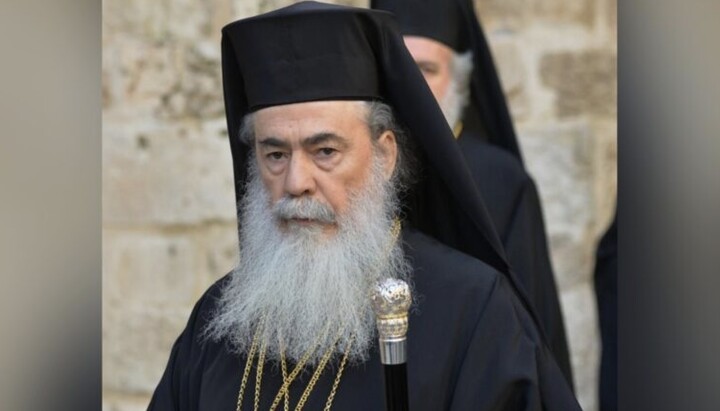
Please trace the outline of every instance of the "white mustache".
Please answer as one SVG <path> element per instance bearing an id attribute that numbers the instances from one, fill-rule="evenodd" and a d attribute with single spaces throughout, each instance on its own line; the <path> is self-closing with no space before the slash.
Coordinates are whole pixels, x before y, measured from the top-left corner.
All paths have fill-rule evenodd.
<path id="1" fill-rule="evenodd" d="M 294 219 L 306 219 L 318 221 L 322 223 L 331 224 L 335 223 L 337 219 L 335 213 L 331 207 L 316 200 L 309 197 L 292 198 L 288 197 L 284 197 L 274 204 L 272 211 L 273 215 L 277 218 L 285 220 Z"/>

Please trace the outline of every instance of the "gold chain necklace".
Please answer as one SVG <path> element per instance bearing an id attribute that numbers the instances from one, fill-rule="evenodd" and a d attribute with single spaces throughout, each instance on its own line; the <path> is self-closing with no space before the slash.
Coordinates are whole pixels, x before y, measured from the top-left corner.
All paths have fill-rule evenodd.
<path id="1" fill-rule="evenodd" d="M 284 400 L 284 411 L 289 411 L 289 387 L 305 365 L 319 344 L 319 338 L 314 348 L 308 350 L 298 362 L 290 375 L 287 375 L 284 350 L 280 351 L 283 383 L 268 411 L 274 411 L 282 400 Z M 265 321 L 263 319 L 255 332 L 248 355 L 243 373 L 236 406 L 236 411 L 241 411 L 242 403 L 247 382 L 257 349 L 259 335 L 260 335 Z M 314 387 L 332 355 L 339 336 L 324 354 L 294 410 L 301 411 Z M 341 361 L 329 395 L 325 404 L 324 411 L 330 410 L 346 365 L 348 357 L 353 341 L 351 336 Z M 254 402 L 254 411 L 258 411 L 261 385 L 266 352 L 266 341 L 263 341 L 260 350 L 256 374 Z M 390 236 L 392 240 L 389 245 L 385 258 L 389 255 L 390 251 L 397 240 L 401 230 L 401 222 L 396 218 L 392 224 Z"/>
<path id="2" fill-rule="evenodd" d="M 281 353 L 281 357 L 283 372 L 283 384 L 269 409 L 270 411 L 274 411 L 283 397 L 285 401 L 284 407 L 286 411 L 289 406 L 289 387 L 306 364 L 310 356 L 315 350 L 314 348 L 304 354 L 293 370 L 290 375 L 286 377 L 284 353 Z M 330 346 L 323 356 L 311 379 L 303 393 L 301 398 L 295 409 L 297 411 L 301 411 L 322 372 L 333 353 L 338 340 L 336 339 L 335 343 Z M 244 370 L 240 388 L 236 407 L 236 411 L 241 411 L 242 404 L 245 389 L 257 348 L 258 343 L 257 341 L 262 327 L 258 327 L 253 339 Z M 324 410 L 330 410 L 346 364 L 352 342 L 351 339 L 339 366 L 338 371 L 325 406 Z M 266 348 L 266 344 L 263 342 L 258 361 L 256 375 L 256 380 L 254 410 L 258 411 L 259 407 L 259 401 L 262 372 Z"/>
<path id="3" fill-rule="evenodd" d="M 288 378 L 287 373 L 287 369 L 285 359 L 284 351 L 281 347 L 280 357 L 281 355 L 281 367 L 282 373 L 283 383 L 284 385 Z M 289 411 L 289 392 L 286 390 L 284 394 L 284 411 Z"/>
<path id="4" fill-rule="evenodd" d="M 294 411 L 301 411 L 315 385 L 326 365 L 330 357 L 331 356 L 326 354 L 321 361 L 301 397 Z M 337 387 L 344 369 L 344 366 L 347 360 L 353 340 L 351 338 L 346 349 L 344 354 L 329 396 L 324 409 L 329 411 L 336 392 Z M 328 353 L 332 355 L 334 344 Z"/>
<path id="5" fill-rule="evenodd" d="M 266 342 L 264 339 L 260 352 L 258 360 L 258 364 L 256 370 L 255 394 L 254 399 L 254 410 L 258 410 L 259 406 L 260 394 L 262 378 L 265 360 L 266 350 Z"/>
<path id="6" fill-rule="evenodd" d="M 313 348 L 306 352 L 286 380 L 284 379 L 282 386 L 274 399 L 269 410 L 272 411 L 276 408 L 282 398 L 288 398 L 289 394 L 289 388 L 292 383 L 300 372 L 304 369 L 305 365 L 309 359 L 310 355 L 314 352 L 322 339 L 326 338 L 327 332 L 318 338 Z M 332 354 L 334 345 L 334 343 L 324 355 L 323 358 Z"/>
<path id="7" fill-rule="evenodd" d="M 249 351 L 242 377 L 240 389 L 236 407 L 236 411 L 241 411 L 242 401 L 244 397 L 244 393 L 249 375 L 251 367 L 252 362 L 254 359 L 255 353 L 257 349 L 257 340 L 259 336 L 260 332 L 260 327 L 258 326 L 252 341 L 251 347 Z"/>

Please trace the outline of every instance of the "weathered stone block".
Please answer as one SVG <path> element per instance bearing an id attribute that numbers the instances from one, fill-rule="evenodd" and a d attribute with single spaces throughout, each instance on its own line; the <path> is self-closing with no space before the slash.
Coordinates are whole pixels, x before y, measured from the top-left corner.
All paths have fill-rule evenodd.
<path id="1" fill-rule="evenodd" d="M 608 50 L 590 50 L 592 51 L 551 53 L 542 57 L 540 64 L 540 74 L 543 84 L 554 90 L 556 94 L 556 110 L 559 117 L 568 117 L 586 114 L 593 115 L 615 117 L 617 112 L 616 102 L 617 94 L 616 52 Z"/>
<path id="2" fill-rule="evenodd" d="M 517 28 L 527 24 L 531 21 L 543 21 L 577 23 L 590 26 L 593 22 L 596 0 L 475 0 L 476 12 L 483 17 L 484 21 L 502 21 L 504 26 Z"/>
<path id="3" fill-rule="evenodd" d="M 124 113 L 124 117 L 136 122 L 145 119 L 161 120 L 166 119 L 170 120 L 191 118 L 200 119 L 218 118 L 224 116 L 220 70 L 220 45 L 204 40 L 198 40 L 185 46 L 178 43 L 158 45 L 136 40 L 132 38 L 126 38 L 107 46 L 103 55 L 103 83 L 106 107 L 116 115 Z"/>
<path id="4" fill-rule="evenodd" d="M 596 205 L 595 226 L 595 232 L 599 235 L 603 232 L 612 218 L 616 203 L 617 195 L 617 130 L 615 121 L 610 121 L 606 122 L 600 122 L 592 125 L 596 136 L 595 148 L 594 152 L 595 158 L 595 201 Z"/>
<path id="5" fill-rule="evenodd" d="M 166 225 L 193 224 L 204 221 L 235 221 L 235 208 L 234 185 L 231 155 L 223 120 L 195 125 L 176 124 L 170 127 L 147 124 L 117 124 L 109 119 L 105 123 L 103 151 L 103 218 L 106 223 L 135 225 L 153 223 Z"/>
<path id="6" fill-rule="evenodd" d="M 160 102 L 160 96 L 164 93 L 168 93 L 179 80 L 180 73 L 176 64 L 177 56 L 177 49 L 169 45 L 155 45 L 149 42 L 130 37 L 122 37 L 109 44 L 104 44 L 103 61 L 103 85 L 107 109 L 126 113 L 125 117 L 136 122 L 153 119 Z"/>
<path id="7" fill-rule="evenodd" d="M 182 119 L 186 118 L 205 119 L 224 117 L 224 105 L 222 95 L 222 86 L 220 62 L 220 45 L 209 41 L 200 40 L 183 48 L 178 51 L 178 73 L 177 81 L 167 90 L 157 96 L 159 103 L 157 110 L 157 117 L 161 119 Z"/>
<path id="8" fill-rule="evenodd" d="M 593 243 L 590 230 L 575 233 L 567 232 L 554 232 L 549 234 L 549 239 L 552 261 L 558 290 L 562 291 L 589 282 L 592 277 L 592 268 L 594 264 L 594 252 Z"/>
<path id="9" fill-rule="evenodd" d="M 597 0 L 532 0 L 532 15 L 551 21 L 562 22 L 574 22 L 589 26 L 593 25 Z"/>
<path id="10" fill-rule="evenodd" d="M 104 392 L 103 397 L 103 411 L 146 411 L 151 398 L 150 395 L 119 396 L 107 396 Z"/>
<path id="11" fill-rule="evenodd" d="M 113 0 L 103 2 L 103 21 L 104 29 L 113 32 L 121 32 L 125 34 L 147 39 L 153 42 L 162 42 L 172 40 L 179 40 L 196 39 L 208 34 L 210 12 L 208 8 L 213 7 L 213 3 L 192 0 L 156 1 L 132 0 Z"/>
<path id="12" fill-rule="evenodd" d="M 228 15 L 218 17 L 225 22 L 223 25 L 235 20 L 242 18 L 253 16 L 259 14 L 259 1 L 236 0 L 232 0 L 234 15 L 232 19 L 228 19 Z"/>
<path id="13" fill-rule="evenodd" d="M 599 361 L 599 335 L 597 325 L 597 314 L 594 291 L 591 284 L 585 284 L 561 293 L 560 297 L 565 319 L 567 335 L 569 342 L 577 397 L 583 410 L 590 411 L 597 409 L 597 373 Z"/>
<path id="14" fill-rule="evenodd" d="M 489 37 L 489 40 L 497 70 L 499 74 L 503 90 L 506 96 L 513 119 L 517 120 L 522 118 L 528 113 L 528 98 L 525 85 L 527 77 L 526 67 L 521 57 L 517 43 L 511 36 L 503 35 Z"/>
<path id="15" fill-rule="evenodd" d="M 528 169 L 537 182 L 544 207 L 545 214 L 551 229 L 567 223 L 576 226 L 582 226 L 590 220 L 593 211 L 592 200 L 592 182 L 593 138 L 589 125 L 584 122 L 573 122 L 559 125 L 555 124 L 540 128 L 520 129 L 519 134 Z"/>
<path id="16" fill-rule="evenodd" d="M 232 270 L 237 264 L 239 260 L 238 233 L 238 226 L 233 222 L 226 224 L 215 224 L 203 230 L 202 233 L 198 233 L 198 242 L 201 246 L 204 270 L 207 274 L 202 280 L 202 292 L 208 286 Z"/>
<path id="17" fill-rule="evenodd" d="M 201 269 L 201 255 L 191 235 L 185 234 L 165 234 L 157 232 L 110 230 L 106 229 L 103 236 L 103 274 L 105 298 L 122 300 L 132 303 L 179 306 L 191 306 L 197 296 L 197 290 L 200 279 L 198 273 Z"/>
<path id="18" fill-rule="evenodd" d="M 606 0 L 607 4 L 606 9 L 606 17 L 610 30 L 613 34 L 617 32 L 617 0 Z"/>
<path id="19" fill-rule="evenodd" d="M 521 58 L 517 43 L 513 39 L 508 36 L 493 36 L 490 40 L 490 44 L 492 51 L 494 60 L 501 79 L 503 89 L 507 94 L 517 92 L 523 88 L 527 75 L 525 66 Z"/>
<path id="20" fill-rule="evenodd" d="M 475 0 L 475 8 L 478 15 L 482 17 L 482 22 L 488 26 L 492 26 L 497 22 L 501 22 L 504 27 L 517 27 L 521 26 L 526 18 L 527 12 L 527 0 Z M 487 29 L 489 27 L 483 27 Z"/>
<path id="21" fill-rule="evenodd" d="M 104 301 L 103 320 L 103 384 L 106 389 L 133 394 L 150 394 L 156 386 L 167 363 L 172 345 L 186 324 L 191 308 L 162 308 L 145 305 L 141 306 L 130 304 L 126 301 L 106 300 Z"/>
<path id="22" fill-rule="evenodd" d="M 559 126 L 555 125 L 531 130 L 520 129 L 519 133 L 528 169 L 538 185 L 548 234 L 550 241 L 553 264 L 559 289 L 566 289 L 589 279 L 588 267 L 591 257 L 587 241 L 595 210 L 593 199 L 594 186 L 592 160 L 592 137 L 589 125 L 578 122 Z"/>

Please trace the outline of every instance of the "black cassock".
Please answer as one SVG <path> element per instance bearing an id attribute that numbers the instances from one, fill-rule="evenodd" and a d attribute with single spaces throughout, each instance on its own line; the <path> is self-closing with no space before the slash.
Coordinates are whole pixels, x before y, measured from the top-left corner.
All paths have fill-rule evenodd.
<path id="1" fill-rule="evenodd" d="M 600 411 L 612 411 L 617 410 L 617 289 L 618 263 L 618 244 L 617 211 L 614 219 L 599 243 L 596 255 L 596 262 L 594 280 L 602 344 L 602 350 L 600 370 L 599 401 Z"/>
<path id="2" fill-rule="evenodd" d="M 411 410 L 576 410 L 580 408 L 553 357 L 538 336 L 536 327 L 503 275 L 484 263 L 450 248 L 415 230 L 405 229 L 402 238 L 407 258 L 412 262 L 415 306 L 411 312 L 408 339 L 408 385 Z M 196 305 L 187 326 L 173 347 L 168 365 L 149 406 L 149 410 L 235 410 L 245 359 L 229 353 L 224 343 L 202 342 L 199 336 L 215 308 L 225 277 L 211 287 Z M 349 366 L 343 375 L 332 408 L 336 410 L 384 410 L 383 372 L 377 351 L 374 347 L 370 359 L 362 364 Z M 337 370 L 337 358 L 334 365 L 326 369 L 315 386 L 304 409 L 323 410 Z M 259 409 L 267 409 L 281 386 L 282 378 L 277 364 L 267 364 L 264 370 Z M 310 371 L 299 376 L 290 388 L 292 410 L 312 375 Z M 249 377 L 242 409 L 253 410 L 254 372 Z"/>
<path id="3" fill-rule="evenodd" d="M 547 243 L 541 205 L 535 184 L 518 159 L 507 151 L 486 142 L 480 137 L 464 130 L 459 136 L 458 141 L 477 186 L 483 197 L 490 217 L 503 244 L 508 261 L 534 307 L 548 339 L 548 343 L 568 381 L 572 381 L 572 372 L 565 329 Z"/>

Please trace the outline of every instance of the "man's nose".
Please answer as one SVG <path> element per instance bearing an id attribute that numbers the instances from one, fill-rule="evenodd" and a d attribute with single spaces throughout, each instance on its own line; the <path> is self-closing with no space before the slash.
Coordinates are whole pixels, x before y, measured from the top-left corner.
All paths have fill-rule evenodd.
<path id="1" fill-rule="evenodd" d="M 284 190 L 286 194 L 297 197 L 305 195 L 311 195 L 315 193 L 316 186 L 314 176 L 314 166 L 311 160 L 302 155 L 295 155 L 290 158 L 289 167 L 285 180 Z"/>

